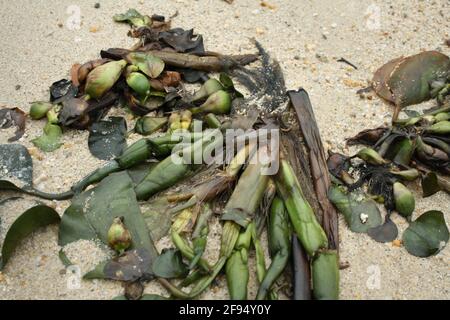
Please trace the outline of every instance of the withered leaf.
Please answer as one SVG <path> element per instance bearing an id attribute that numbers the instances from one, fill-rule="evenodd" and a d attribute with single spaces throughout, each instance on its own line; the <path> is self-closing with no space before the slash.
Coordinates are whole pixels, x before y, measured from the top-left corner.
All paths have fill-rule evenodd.
<path id="1" fill-rule="evenodd" d="M 183 53 L 204 54 L 205 52 L 203 41 L 203 37 L 200 35 L 194 35 L 193 29 L 187 30 L 180 28 L 175 28 L 170 30 L 159 34 L 159 40 L 160 40 L 178 52 Z"/>
<path id="2" fill-rule="evenodd" d="M 16 107 L 17 108 L 3 109 L 0 110 L 0 129 L 6 129 L 16 125 L 17 129 L 14 136 L 8 139 L 8 142 L 12 142 L 16 141 L 22 137 L 24 133 L 25 129 L 26 117 L 25 113 L 20 109 Z"/>
<path id="3" fill-rule="evenodd" d="M 63 79 L 53 83 L 50 88 L 50 101 L 55 104 L 57 104 L 63 102 L 68 99 L 72 98 L 76 96 L 78 92 L 78 88 L 77 87 L 73 85 L 71 81 L 66 79 Z"/>
<path id="4" fill-rule="evenodd" d="M 361 144 L 371 146 L 378 142 L 384 135 L 388 130 L 388 128 L 383 127 L 379 127 L 379 128 L 363 130 L 355 136 L 347 139 L 347 144 L 350 145 L 354 145 Z"/>
<path id="5" fill-rule="evenodd" d="M 63 106 L 59 114 L 58 119 L 62 126 L 69 126 L 85 117 L 87 113 L 88 107 L 89 106 L 87 101 L 83 99 L 77 98 L 71 98 L 73 99 L 68 99 L 63 102 Z"/>
<path id="6" fill-rule="evenodd" d="M 101 263 L 93 270 L 88 273 L 83 277 L 86 279 L 108 279 L 122 281 L 135 281 L 139 279 L 151 279 L 152 276 L 149 272 L 149 266 L 151 263 L 152 258 L 148 250 L 144 248 L 141 248 L 129 251 L 120 256 Z"/>

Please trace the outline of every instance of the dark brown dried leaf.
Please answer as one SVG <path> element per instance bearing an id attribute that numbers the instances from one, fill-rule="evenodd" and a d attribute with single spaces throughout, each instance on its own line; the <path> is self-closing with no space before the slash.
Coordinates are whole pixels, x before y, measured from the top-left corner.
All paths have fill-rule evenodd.
<path id="1" fill-rule="evenodd" d="M 26 115 L 20 108 L 14 107 L 16 108 L 2 109 L 0 111 L 0 129 L 6 129 L 16 125 L 17 129 L 14 136 L 8 139 L 8 142 L 12 142 L 16 141 L 22 137 L 25 131 Z"/>

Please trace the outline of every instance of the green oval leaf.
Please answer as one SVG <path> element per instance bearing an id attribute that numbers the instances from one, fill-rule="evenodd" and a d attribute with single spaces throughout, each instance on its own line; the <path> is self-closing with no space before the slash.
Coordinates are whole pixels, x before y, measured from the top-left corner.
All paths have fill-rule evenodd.
<path id="1" fill-rule="evenodd" d="M 160 197 L 153 200 L 147 204 L 143 210 L 143 215 L 153 240 L 157 241 L 167 235 L 169 231 L 172 224 L 172 216 L 170 210 L 169 212 L 170 203 L 168 202 L 166 197 Z"/>
<path id="2" fill-rule="evenodd" d="M 7 232 L 5 239 L 2 246 L 0 265 L 0 271 L 4 268 L 14 251 L 23 239 L 38 229 L 45 226 L 60 222 L 60 217 L 54 209 L 43 205 L 39 205 L 25 211 L 20 217 L 16 219 Z"/>
<path id="3" fill-rule="evenodd" d="M 413 222 L 410 225 L 405 231 L 403 235 L 403 242 L 406 249 L 412 255 L 419 257 L 428 257 L 439 253 L 445 246 L 449 239 L 449 231 L 446 225 L 443 213 L 442 212 L 433 210 L 434 211 L 429 211 L 423 214 Z"/>
<path id="4" fill-rule="evenodd" d="M 132 64 L 139 68 L 140 72 L 141 71 L 151 78 L 157 78 L 163 71 L 165 67 L 164 61 L 159 58 L 147 53 L 139 52 L 132 52 L 127 55 L 127 61 Z"/>
<path id="5" fill-rule="evenodd" d="M 163 251 L 161 255 L 156 258 L 152 266 L 154 274 L 159 277 L 164 278 L 180 278 L 188 276 L 189 271 L 186 265 L 183 263 L 182 258 L 180 251 L 173 249 L 169 249 L 164 251 Z"/>
<path id="6" fill-rule="evenodd" d="M 442 190 L 439 184 L 437 174 L 434 172 L 429 172 L 424 176 L 423 177 L 421 183 L 423 194 L 423 198 L 428 197 Z"/>
<path id="7" fill-rule="evenodd" d="M 144 248 L 148 250 L 153 258 L 157 253 L 150 236 L 136 199 L 132 181 L 127 172 L 118 172 L 110 175 L 104 179 L 93 189 L 86 191 L 75 197 L 71 205 L 65 212 L 62 218 L 59 233 L 59 243 L 62 247 L 67 244 L 81 239 L 90 240 L 99 240 L 106 244 L 108 243 L 107 236 L 108 231 L 115 217 L 124 217 L 124 223 L 130 232 L 132 239 L 132 249 Z"/>
<path id="8" fill-rule="evenodd" d="M 389 215 L 387 215 L 385 221 L 385 223 L 379 226 L 369 229 L 367 233 L 373 239 L 378 242 L 382 243 L 391 242 L 397 238 L 398 234 L 398 229 L 394 222 L 390 219 Z"/>
<path id="9" fill-rule="evenodd" d="M 234 84 L 232 80 L 229 75 L 225 73 L 221 73 L 220 76 L 219 80 L 226 90 L 227 91 L 233 94 L 237 97 L 239 98 L 243 98 L 245 96 L 237 90 L 236 89 Z"/>
<path id="10" fill-rule="evenodd" d="M 366 233 L 370 229 L 381 225 L 382 221 L 381 215 L 377 206 L 373 200 L 367 198 L 358 192 L 354 192 L 347 194 L 339 187 L 335 186 L 329 190 L 329 199 L 344 216 L 349 227 L 353 232 L 362 233 Z"/>

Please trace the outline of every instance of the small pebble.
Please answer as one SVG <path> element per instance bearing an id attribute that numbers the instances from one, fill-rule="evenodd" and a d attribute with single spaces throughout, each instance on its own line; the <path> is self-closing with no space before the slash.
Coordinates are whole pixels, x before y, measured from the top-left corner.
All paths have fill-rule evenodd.
<path id="1" fill-rule="evenodd" d="M 402 241 L 397 239 L 392 242 L 392 246 L 397 247 L 401 247 L 402 243 Z"/>
<path id="2" fill-rule="evenodd" d="M 92 26 L 89 28 L 89 32 L 94 33 L 98 32 L 100 29 L 100 28 L 96 26 Z"/>
<path id="3" fill-rule="evenodd" d="M 258 27 L 257 29 L 256 27 L 256 34 L 259 35 L 263 35 L 265 33 L 264 29 Z"/>
<path id="4" fill-rule="evenodd" d="M 94 8 L 99 9 L 101 7 L 100 3 L 95 3 Z"/>
<path id="5" fill-rule="evenodd" d="M 316 57 L 320 62 L 327 63 L 329 62 L 328 58 L 323 54 L 318 53 L 317 52 Z"/>

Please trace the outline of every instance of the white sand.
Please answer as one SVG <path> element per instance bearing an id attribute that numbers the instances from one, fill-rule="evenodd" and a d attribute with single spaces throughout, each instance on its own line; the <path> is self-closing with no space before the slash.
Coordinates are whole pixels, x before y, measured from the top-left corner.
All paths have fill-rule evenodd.
<path id="1" fill-rule="evenodd" d="M 378 99 L 361 100 L 354 92 L 365 85 L 375 69 L 389 59 L 423 50 L 439 49 L 450 55 L 450 49 L 442 43 L 450 37 L 450 3 L 446 0 L 424 1 L 413 0 L 387 1 L 359 1 L 329 0 L 318 1 L 270 0 L 277 9 L 262 8 L 257 0 L 236 0 L 232 6 L 221 0 L 183 0 L 123 1 L 101 0 L 101 9 L 94 9 L 95 1 L 80 1 L 66 0 L 50 3 L 22 0 L 10 1 L 0 0 L 1 11 L 5 14 L 0 23 L 0 106 L 17 106 L 27 112 L 31 101 L 48 99 L 48 85 L 67 75 L 72 63 L 86 61 L 98 56 L 99 50 L 111 47 L 129 47 L 135 42 L 125 36 L 129 26 L 112 23 L 111 16 L 133 7 L 146 14 L 156 13 L 169 16 L 179 11 L 173 26 L 192 28 L 204 35 L 206 47 L 210 50 L 234 54 L 253 52 L 250 38 L 255 37 L 282 65 L 288 88 L 295 89 L 301 86 L 309 91 L 326 149 L 350 153 L 344 146 L 344 139 L 365 128 L 378 126 L 390 120 L 391 109 Z M 404 248 L 375 242 L 367 236 L 351 233 L 341 220 L 341 260 L 349 262 L 350 267 L 341 272 L 341 298 L 349 299 L 449 299 L 450 275 L 448 266 L 450 251 L 448 247 L 436 257 L 421 259 L 409 255 Z M 48 227 L 25 240 L 0 276 L 0 299 L 110 299 L 123 291 L 119 283 L 103 281 L 82 281 L 80 289 L 69 289 L 70 280 L 58 258 L 57 227 Z M 65 146 L 50 155 L 35 150 L 28 141 L 39 134 L 45 122 L 27 122 L 26 135 L 19 142 L 32 149 L 36 187 L 53 192 L 66 190 L 81 177 L 103 163 L 93 158 L 87 150 L 87 132 L 69 131 L 64 134 Z M 32 200 L 8 203 L 0 208 L 1 219 L 0 240 L 4 237 L 8 227 L 23 210 L 34 205 Z M 418 199 L 414 218 L 429 209 L 443 210 L 448 223 L 450 196 L 440 193 L 426 199 Z M 91 250 L 92 243 L 83 242 L 69 252 L 84 271 L 105 254 Z M 73 14 L 67 11 L 73 4 L 81 9 L 81 29 L 71 31 L 66 23 Z M 220 289 L 214 288 L 201 298 L 221 299 L 227 298 L 223 276 L 218 282 Z M 46 202 L 62 213 L 70 202 Z M 358 66 L 357 71 L 335 60 L 344 57 Z M 165 293 L 157 284 L 146 287 L 146 293 Z M 6 143 L 13 130 L 1 130 L 0 143 Z M 396 215 L 395 220 L 403 230 L 407 224 Z M 210 251 L 214 255 L 219 242 L 214 240 Z M 380 9 L 379 26 L 372 19 Z M 166 240 L 157 244 L 160 249 L 170 243 Z M 371 8 L 375 15 L 367 15 Z"/>

